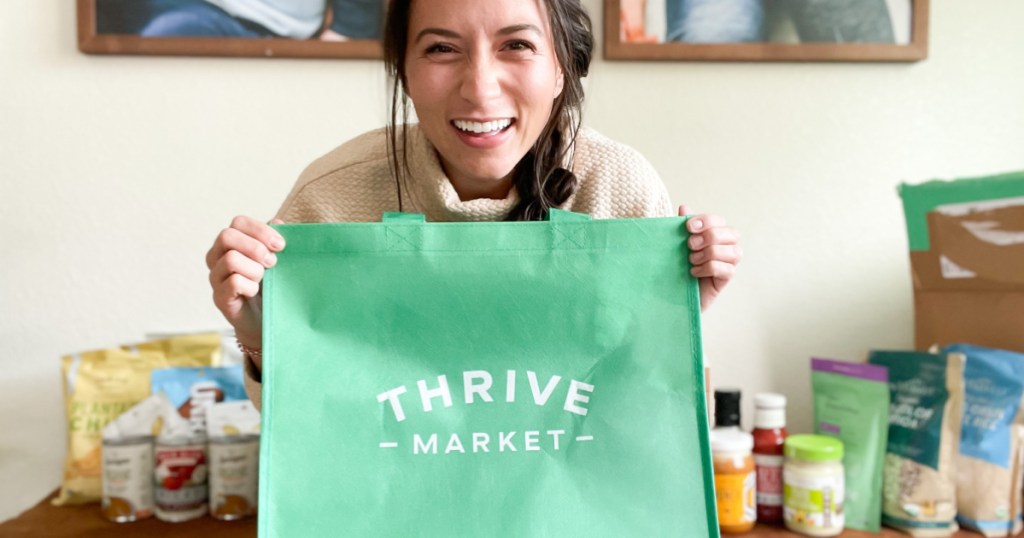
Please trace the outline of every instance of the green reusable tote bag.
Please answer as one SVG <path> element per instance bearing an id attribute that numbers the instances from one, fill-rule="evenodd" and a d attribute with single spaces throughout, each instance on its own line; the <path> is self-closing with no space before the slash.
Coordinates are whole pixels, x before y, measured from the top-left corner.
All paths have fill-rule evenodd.
<path id="1" fill-rule="evenodd" d="M 548 222 L 424 223 L 422 216 L 386 215 L 383 223 L 280 225 L 287 247 L 264 279 L 264 346 L 259 530 L 262 537 L 349 536 L 565 537 L 718 536 L 701 354 L 698 290 L 686 256 L 684 218 L 591 221 L 579 214 L 554 212 Z"/>

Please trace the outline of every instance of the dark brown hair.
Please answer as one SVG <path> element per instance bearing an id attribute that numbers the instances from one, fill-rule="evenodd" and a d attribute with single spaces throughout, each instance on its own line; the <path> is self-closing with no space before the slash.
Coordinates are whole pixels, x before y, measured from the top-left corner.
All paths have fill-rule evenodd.
<path id="1" fill-rule="evenodd" d="M 564 203 L 575 190 L 578 181 L 571 171 L 562 167 L 572 153 L 581 122 L 581 107 L 584 95 L 581 79 L 587 75 L 592 57 L 594 44 L 591 20 L 579 0 L 535 0 L 546 6 L 556 58 L 563 74 L 563 90 L 554 101 L 551 116 L 534 145 L 513 170 L 513 181 L 520 199 L 506 219 L 511 221 L 542 220 L 546 218 L 550 209 Z M 399 207 L 401 211 L 401 188 L 407 173 L 407 126 L 410 102 L 406 92 L 405 62 L 412 0 L 391 0 L 384 31 L 384 63 L 392 82 L 390 120 L 386 128 L 390 147 L 389 160 L 397 188 Z M 397 144 L 400 135 L 403 144 Z"/>

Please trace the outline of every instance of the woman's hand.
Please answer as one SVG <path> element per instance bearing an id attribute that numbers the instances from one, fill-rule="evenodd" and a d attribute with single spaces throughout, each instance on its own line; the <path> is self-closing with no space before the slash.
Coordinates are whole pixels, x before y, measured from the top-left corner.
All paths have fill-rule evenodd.
<path id="1" fill-rule="evenodd" d="M 265 270 L 275 265 L 277 260 L 275 253 L 281 251 L 285 245 L 283 237 L 267 224 L 249 217 L 239 216 L 233 219 L 229 227 L 221 231 L 206 256 L 206 263 L 210 271 L 209 280 L 213 290 L 214 303 L 231 325 L 235 328 L 236 336 L 241 343 L 254 349 L 261 348 L 262 318 L 260 304 L 260 286 Z M 272 224 L 283 223 L 276 218 Z"/>
<path id="2" fill-rule="evenodd" d="M 688 241 L 688 245 L 691 251 L 689 258 L 692 266 L 691 274 L 699 279 L 701 311 L 705 311 L 714 301 L 731 279 L 742 256 L 742 252 L 739 243 L 739 234 L 718 215 L 695 215 L 686 222 L 687 228 L 691 235 Z M 680 205 L 679 216 L 686 216 L 689 212 L 685 205 Z"/>

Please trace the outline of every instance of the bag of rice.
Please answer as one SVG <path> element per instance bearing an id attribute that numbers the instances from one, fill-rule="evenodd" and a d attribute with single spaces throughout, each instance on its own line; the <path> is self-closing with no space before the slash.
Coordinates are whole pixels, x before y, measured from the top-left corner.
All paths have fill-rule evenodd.
<path id="1" fill-rule="evenodd" d="M 889 426 L 883 483 L 882 523 L 918 537 L 950 537 L 958 528 L 956 521 L 956 487 L 954 461 L 959 445 L 963 398 L 963 356 L 955 354 L 949 356 L 920 352 L 872 351 L 869 356 L 870 363 L 887 367 L 889 371 L 890 401 Z"/>
<path id="2" fill-rule="evenodd" d="M 954 344 L 943 349 L 948 354 L 961 354 L 966 356 L 964 410 L 959 453 L 956 459 L 958 516 L 960 524 L 991 537 L 1004 537 L 1021 532 L 1021 460 L 1024 455 L 1021 438 L 1024 433 L 1024 354 L 963 344 Z"/>

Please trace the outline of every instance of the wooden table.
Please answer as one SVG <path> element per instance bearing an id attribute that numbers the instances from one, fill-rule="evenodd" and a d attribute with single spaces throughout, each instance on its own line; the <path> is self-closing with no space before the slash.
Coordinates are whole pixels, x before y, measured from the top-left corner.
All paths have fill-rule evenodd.
<path id="1" fill-rule="evenodd" d="M 98 537 L 111 538 L 144 536 L 148 538 L 181 537 L 251 538 L 257 535 L 256 518 L 251 518 L 230 522 L 221 521 L 208 517 L 182 523 L 166 523 L 152 518 L 132 523 L 113 524 L 102 517 L 98 504 L 58 507 L 51 506 L 50 500 L 55 496 L 56 491 L 40 503 L 13 519 L 0 523 L 0 536 L 5 538 L 36 537 L 59 538 Z M 740 535 L 726 535 L 752 538 L 783 537 L 798 537 L 803 535 L 792 533 L 780 527 L 758 525 L 753 531 Z M 880 534 L 849 530 L 841 534 L 841 538 L 909 538 L 906 534 L 884 528 Z M 980 534 L 962 531 L 954 535 L 958 538 L 980 538 Z"/>
<path id="2" fill-rule="evenodd" d="M 785 530 L 782 526 L 778 527 L 763 525 L 758 525 L 755 530 L 745 534 L 739 535 L 723 535 L 723 537 L 732 536 L 737 536 L 762 538 L 773 537 L 779 538 L 784 537 L 800 537 L 805 536 Z M 838 536 L 842 538 L 909 538 L 909 535 L 895 530 L 883 527 L 879 534 L 848 529 Z M 983 538 L 983 534 L 962 530 L 952 535 L 957 538 Z M 1024 533 L 1016 535 L 1016 538 L 1024 537 Z"/>
<path id="3" fill-rule="evenodd" d="M 236 521 L 219 521 L 208 516 L 182 523 L 167 523 L 151 518 L 131 523 L 111 523 L 103 517 L 98 503 L 84 505 L 53 507 L 49 501 L 56 495 L 56 491 L 41 502 L 13 519 L 0 523 L 0 537 L 9 538 L 21 537 L 72 538 L 93 538 L 144 537 L 148 538 L 183 537 L 251 538 L 257 535 L 256 518 L 249 518 Z"/>

